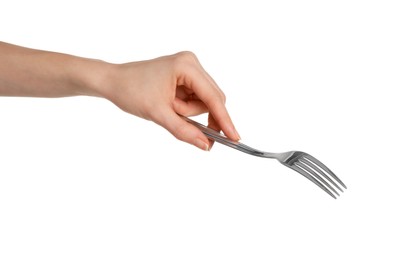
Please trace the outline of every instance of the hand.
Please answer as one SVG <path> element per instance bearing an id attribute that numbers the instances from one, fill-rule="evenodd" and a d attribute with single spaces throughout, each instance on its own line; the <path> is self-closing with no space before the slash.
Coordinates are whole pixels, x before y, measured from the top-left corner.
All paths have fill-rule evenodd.
<path id="1" fill-rule="evenodd" d="M 225 105 L 225 96 L 215 82 L 202 67 L 195 55 L 190 52 L 182 52 L 174 55 L 161 57 L 151 60 L 114 65 L 114 69 L 109 72 L 109 84 L 103 89 L 101 94 L 123 110 L 142 118 L 153 121 L 167 129 L 178 139 L 194 145 L 203 150 L 209 150 L 213 144 L 200 130 L 183 120 L 179 115 L 186 116 L 193 116 L 209 112 L 209 127 L 218 131 L 222 130 L 231 140 L 239 140 L 240 138 L 232 122 Z"/>

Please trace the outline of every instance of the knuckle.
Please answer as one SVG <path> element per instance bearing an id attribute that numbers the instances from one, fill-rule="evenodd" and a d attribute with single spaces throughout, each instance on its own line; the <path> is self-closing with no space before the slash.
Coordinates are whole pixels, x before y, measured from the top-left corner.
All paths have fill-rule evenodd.
<path id="1" fill-rule="evenodd" d="M 189 51 L 184 51 L 180 52 L 175 55 L 176 61 L 176 62 L 186 64 L 194 63 L 197 62 L 197 58 L 195 54 L 193 52 Z"/>
<path id="2" fill-rule="evenodd" d="M 178 55 L 182 58 L 192 59 L 196 59 L 196 56 L 193 52 L 189 51 L 181 51 L 183 52 L 179 52 Z"/>
<path id="3" fill-rule="evenodd" d="M 213 111 L 213 107 L 215 109 L 219 109 L 223 106 L 225 105 L 223 101 L 218 97 L 216 98 L 212 100 L 211 100 L 209 104 Z"/>
<path id="4" fill-rule="evenodd" d="M 226 103 L 226 96 L 222 91 L 221 93 L 221 98 L 224 104 Z"/>
<path id="5" fill-rule="evenodd" d="M 221 104 L 225 104 L 226 102 L 226 95 L 221 91 L 220 91 L 216 93 L 211 100 L 212 102 L 216 104 L 220 103 Z"/>
<path id="6" fill-rule="evenodd" d="M 187 127 L 183 124 L 178 124 L 180 125 L 175 126 L 173 133 L 174 137 L 181 141 L 184 141 L 186 136 L 187 136 L 188 131 Z"/>

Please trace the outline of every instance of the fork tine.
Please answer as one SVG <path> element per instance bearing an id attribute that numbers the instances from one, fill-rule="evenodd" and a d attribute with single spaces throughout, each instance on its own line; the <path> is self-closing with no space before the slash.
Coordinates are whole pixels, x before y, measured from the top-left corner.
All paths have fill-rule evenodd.
<path id="1" fill-rule="evenodd" d="M 340 196 L 340 194 L 324 179 L 317 173 L 316 173 L 314 169 L 312 169 L 303 162 L 299 161 L 295 163 L 297 165 L 305 170 L 310 173 L 310 174 L 321 182 L 337 195 Z M 323 174 L 322 175 L 323 177 Z"/>
<path id="2" fill-rule="evenodd" d="M 301 168 L 296 165 L 291 165 L 293 166 L 287 166 L 296 171 L 311 181 L 318 186 L 327 193 L 331 196 L 336 199 L 336 196 L 321 183 L 311 175 L 307 172 Z"/>
<path id="3" fill-rule="evenodd" d="M 347 189 L 346 185 L 327 167 L 321 162 L 312 156 L 308 154 L 305 154 L 304 158 L 310 161 L 319 168 L 323 170 L 333 177 L 336 181 L 337 181 L 346 189 Z"/>
<path id="4" fill-rule="evenodd" d="M 302 162 L 311 168 L 319 173 L 326 179 L 331 183 L 338 189 L 342 192 L 344 191 L 339 187 L 340 186 L 327 175 L 318 167 L 313 162 L 308 159 L 304 157 L 302 157 L 301 160 Z"/>

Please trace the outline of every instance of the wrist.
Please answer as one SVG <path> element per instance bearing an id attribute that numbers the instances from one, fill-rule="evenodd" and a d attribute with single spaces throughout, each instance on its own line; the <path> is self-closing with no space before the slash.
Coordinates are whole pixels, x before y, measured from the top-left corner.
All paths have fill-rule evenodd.
<path id="1" fill-rule="evenodd" d="M 93 96 L 100 97 L 106 97 L 110 84 L 109 82 L 114 69 L 115 65 L 101 60 L 89 59 L 84 58 L 80 58 L 77 64 L 74 78 L 77 86 L 79 86 L 77 90 L 79 95 Z"/>

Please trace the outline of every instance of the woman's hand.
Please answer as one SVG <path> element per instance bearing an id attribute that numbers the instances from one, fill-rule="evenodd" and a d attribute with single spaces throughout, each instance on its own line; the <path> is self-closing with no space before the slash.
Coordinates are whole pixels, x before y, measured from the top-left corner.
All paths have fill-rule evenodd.
<path id="1" fill-rule="evenodd" d="M 222 130 L 231 139 L 236 140 L 240 139 L 225 106 L 225 96 L 215 82 L 202 67 L 195 55 L 190 52 L 182 52 L 174 55 L 161 57 L 151 60 L 115 65 L 109 74 L 108 84 L 102 91 L 102 95 L 127 112 L 156 123 L 164 127 L 178 139 L 192 144 L 203 150 L 209 150 L 212 144 L 200 130 L 183 120 L 179 115 L 186 116 L 193 116 L 209 112 L 209 126 L 218 131 Z"/>

